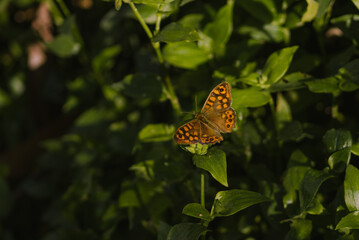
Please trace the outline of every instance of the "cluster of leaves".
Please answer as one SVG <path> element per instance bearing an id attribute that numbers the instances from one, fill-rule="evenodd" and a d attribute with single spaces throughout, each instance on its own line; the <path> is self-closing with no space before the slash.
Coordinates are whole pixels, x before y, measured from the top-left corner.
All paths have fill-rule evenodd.
<path id="1" fill-rule="evenodd" d="M 159 0 L 73 1 L 4 0 L 0 5 L 1 44 L 0 121 L 1 140 L 0 171 L 0 239 L 190 239 L 357 239 L 359 226 L 359 140 L 359 112 L 355 109 L 359 101 L 358 15 L 359 1 L 311 0 L 304 1 L 284 0 L 231 0 L 223 1 Z M 209 148 L 196 145 L 183 150 L 172 139 L 177 126 L 193 117 L 181 112 L 197 109 L 194 99 L 202 104 L 212 87 L 222 81 L 228 81 L 232 87 L 233 108 L 237 111 L 237 128 L 220 144 Z"/>

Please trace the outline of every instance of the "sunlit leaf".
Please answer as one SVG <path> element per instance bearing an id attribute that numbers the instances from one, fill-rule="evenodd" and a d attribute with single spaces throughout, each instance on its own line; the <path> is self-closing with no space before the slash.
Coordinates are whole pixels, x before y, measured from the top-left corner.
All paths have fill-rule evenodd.
<path id="1" fill-rule="evenodd" d="M 335 229 L 359 229 L 359 211 L 355 211 L 350 213 L 341 219 L 339 223 L 337 225 Z"/>
<path id="2" fill-rule="evenodd" d="M 345 176 L 344 185 L 344 194 L 346 204 L 349 211 L 359 211 L 359 171 L 357 168 L 352 165 L 348 165 Z"/>
<path id="3" fill-rule="evenodd" d="M 232 94 L 233 102 L 233 106 L 235 109 L 243 107 L 257 107 L 265 105 L 269 102 L 270 98 L 270 94 L 267 92 L 265 92 L 255 88 L 239 89 L 234 88 L 231 92 Z"/>
<path id="4" fill-rule="evenodd" d="M 163 50 L 163 55 L 166 61 L 175 66 L 189 69 L 193 69 L 202 64 L 208 61 L 210 57 L 207 52 L 198 47 L 195 43 L 191 42 L 180 42 L 176 43 L 167 44 Z"/>
<path id="5" fill-rule="evenodd" d="M 175 130 L 173 125 L 161 124 L 149 124 L 140 131 L 138 136 L 140 141 L 147 142 L 156 142 L 167 141 L 173 138 L 174 130 Z"/>
<path id="6" fill-rule="evenodd" d="M 298 48 L 298 46 L 294 46 L 292 47 L 284 48 L 278 51 L 271 54 L 267 60 L 263 70 L 263 74 L 262 74 L 265 79 L 265 83 L 270 86 L 270 85 L 275 83 L 279 81 L 284 75 L 287 71 L 292 61 L 292 59 L 294 55 Z"/>

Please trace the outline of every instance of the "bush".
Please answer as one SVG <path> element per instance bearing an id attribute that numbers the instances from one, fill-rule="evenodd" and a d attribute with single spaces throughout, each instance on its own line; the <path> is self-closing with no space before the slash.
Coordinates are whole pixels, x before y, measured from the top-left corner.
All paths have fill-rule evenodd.
<path id="1" fill-rule="evenodd" d="M 171 0 L 55 1 L 18 0 L 1 2 L 1 45 L 0 120 L 1 124 L 0 161 L 0 239 L 170 239 L 358 239 L 359 219 L 358 121 L 359 85 L 358 30 L 358 1 L 294 1 L 290 0 L 210 1 Z M 222 134 L 224 141 L 213 145 L 178 145 L 173 139 L 176 129 L 193 118 L 192 111 L 199 112 L 212 88 L 222 82 L 230 83 L 232 103 L 237 115 L 237 125 L 230 134 Z"/>

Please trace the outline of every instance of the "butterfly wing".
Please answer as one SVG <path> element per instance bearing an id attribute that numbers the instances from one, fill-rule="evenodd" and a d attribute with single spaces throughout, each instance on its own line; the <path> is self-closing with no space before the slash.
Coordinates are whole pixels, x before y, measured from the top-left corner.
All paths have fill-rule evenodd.
<path id="1" fill-rule="evenodd" d="M 232 99 L 230 90 L 230 86 L 227 82 L 223 82 L 219 84 L 210 92 L 210 93 L 208 97 L 205 102 L 201 111 L 202 114 L 209 114 L 212 112 L 218 112 L 224 109 L 226 109 L 230 107 L 232 103 Z"/>
<path id="2" fill-rule="evenodd" d="M 219 132 L 223 133 L 227 133 L 231 132 L 234 127 L 235 129 L 235 126 L 237 119 L 235 110 L 230 107 L 228 108 L 218 112 L 212 112 L 205 116 L 208 122 L 212 125 L 216 127 Z"/>
<path id="3" fill-rule="evenodd" d="M 208 122 L 219 131 L 223 133 L 227 133 L 231 132 L 235 125 L 237 119 L 236 114 L 234 109 L 230 107 L 232 103 L 232 99 L 230 90 L 230 86 L 227 82 L 223 82 L 218 85 L 212 90 L 207 99 L 202 109 L 201 113 Z"/>
<path id="4" fill-rule="evenodd" d="M 175 133 L 174 138 L 175 141 L 179 144 L 194 144 L 199 142 L 200 140 L 200 135 L 201 125 L 199 120 L 195 119 L 179 127 Z"/>
<path id="5" fill-rule="evenodd" d="M 197 119 L 195 119 L 179 127 L 175 133 L 174 138 L 175 141 L 179 144 L 194 144 L 198 143 L 203 144 L 212 144 L 217 143 L 223 140 L 223 138 L 218 131 L 215 130 L 211 128 L 206 124 Z"/>

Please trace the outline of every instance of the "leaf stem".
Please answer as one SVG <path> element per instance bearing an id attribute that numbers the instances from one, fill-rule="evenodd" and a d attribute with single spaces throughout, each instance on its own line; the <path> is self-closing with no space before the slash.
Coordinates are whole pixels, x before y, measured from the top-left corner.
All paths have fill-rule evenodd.
<path id="1" fill-rule="evenodd" d="M 205 178 L 204 173 L 201 173 L 201 204 L 205 209 Z"/>

